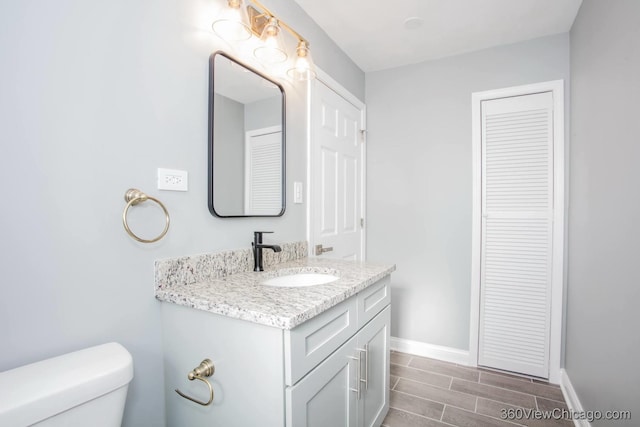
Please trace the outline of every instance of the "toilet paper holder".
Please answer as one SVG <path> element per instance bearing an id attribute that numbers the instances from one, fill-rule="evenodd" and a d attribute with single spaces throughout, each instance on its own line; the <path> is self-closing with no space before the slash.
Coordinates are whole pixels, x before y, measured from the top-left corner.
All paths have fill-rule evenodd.
<path id="1" fill-rule="evenodd" d="M 214 392 L 212 387 L 205 377 L 211 377 L 215 371 L 215 368 L 212 361 L 209 359 L 204 359 L 200 364 L 200 365 L 188 373 L 187 377 L 191 382 L 195 379 L 204 382 L 208 386 L 209 392 L 209 400 L 206 402 L 196 399 L 185 394 L 178 389 L 174 389 L 180 396 L 193 402 L 203 406 L 208 406 L 213 402 L 214 398 Z"/>

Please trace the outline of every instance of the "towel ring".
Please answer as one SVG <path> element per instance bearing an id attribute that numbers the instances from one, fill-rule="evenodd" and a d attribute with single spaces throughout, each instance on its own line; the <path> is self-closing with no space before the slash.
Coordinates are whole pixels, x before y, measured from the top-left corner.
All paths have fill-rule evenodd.
<path id="1" fill-rule="evenodd" d="M 131 188 L 126 192 L 124 197 L 127 204 L 124 209 L 122 217 L 125 230 L 135 240 L 142 243 L 152 243 L 156 242 L 164 237 L 169 229 L 170 221 L 169 213 L 161 201 L 155 198 L 150 196 L 139 190 Z M 153 201 L 161 207 L 165 215 L 165 228 L 160 234 L 160 235 L 153 239 L 143 239 L 137 236 L 130 228 L 127 222 L 127 215 L 130 207 L 146 201 L 149 200 Z"/>

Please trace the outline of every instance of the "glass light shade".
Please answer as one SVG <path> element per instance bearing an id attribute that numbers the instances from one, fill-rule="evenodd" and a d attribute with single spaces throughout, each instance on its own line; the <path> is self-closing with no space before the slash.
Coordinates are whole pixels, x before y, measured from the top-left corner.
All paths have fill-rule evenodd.
<path id="1" fill-rule="evenodd" d="M 297 57 L 295 61 L 294 66 L 287 71 L 287 75 L 295 81 L 303 81 L 312 80 L 316 78 L 315 68 L 307 42 L 301 40 L 296 50 Z"/>
<path id="2" fill-rule="evenodd" d="M 286 61 L 288 56 L 284 47 L 284 44 L 281 29 L 276 18 L 271 17 L 265 26 L 261 36 L 262 45 L 254 50 L 254 55 L 261 60 L 270 63 L 280 63 Z"/>
<path id="3" fill-rule="evenodd" d="M 237 41 L 248 40 L 252 34 L 247 11 L 243 0 L 228 0 L 228 5 L 223 11 L 218 19 L 213 22 L 212 27 L 214 32 L 223 39 L 229 41 Z"/>

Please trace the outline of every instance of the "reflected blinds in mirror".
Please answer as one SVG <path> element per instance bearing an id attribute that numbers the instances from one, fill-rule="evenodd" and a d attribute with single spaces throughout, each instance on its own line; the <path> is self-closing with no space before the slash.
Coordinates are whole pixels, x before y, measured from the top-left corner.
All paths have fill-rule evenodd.
<path id="1" fill-rule="evenodd" d="M 281 193 L 282 189 L 282 151 L 281 147 L 282 139 L 280 126 L 247 132 L 246 155 L 247 162 L 245 170 L 247 174 L 245 180 L 246 186 L 245 215 L 269 215 L 279 211 L 282 205 Z"/>

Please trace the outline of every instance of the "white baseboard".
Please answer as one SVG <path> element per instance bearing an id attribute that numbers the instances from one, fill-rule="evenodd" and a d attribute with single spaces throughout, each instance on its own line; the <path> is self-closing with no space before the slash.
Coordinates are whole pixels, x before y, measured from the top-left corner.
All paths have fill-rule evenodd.
<path id="1" fill-rule="evenodd" d="M 464 365 L 469 365 L 469 352 L 466 350 L 462 350 L 454 348 L 430 344 L 395 337 L 391 337 L 390 344 L 391 349 L 397 351 L 419 356 L 431 358 Z"/>
<path id="2" fill-rule="evenodd" d="M 564 369 L 560 369 L 560 386 L 562 391 L 569 410 L 575 413 L 584 413 L 584 410 L 580 402 L 567 373 Z M 588 420 L 574 420 L 574 425 L 577 427 L 592 427 Z"/>

